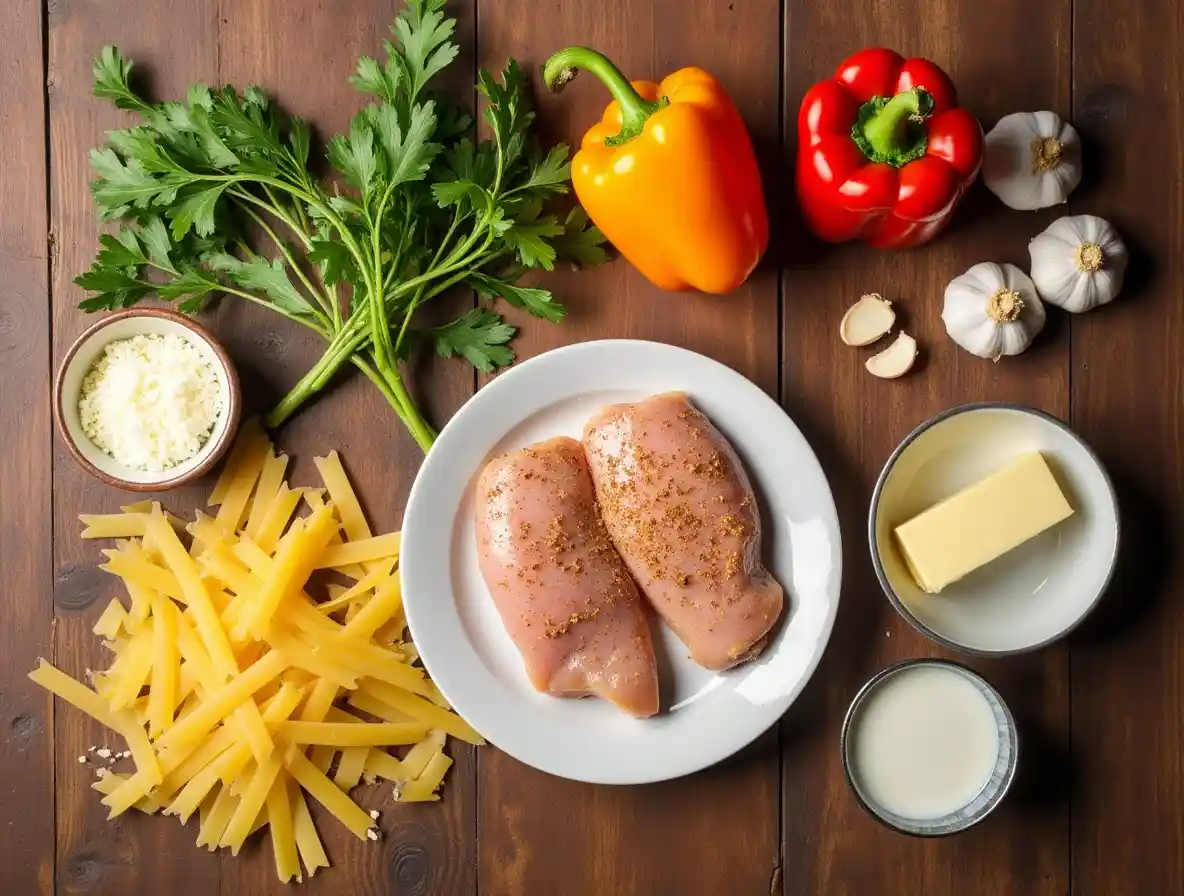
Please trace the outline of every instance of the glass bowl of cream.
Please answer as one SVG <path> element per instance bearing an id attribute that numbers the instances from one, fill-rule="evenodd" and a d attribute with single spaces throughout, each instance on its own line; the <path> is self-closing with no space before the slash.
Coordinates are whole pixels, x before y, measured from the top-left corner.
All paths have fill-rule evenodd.
<path id="1" fill-rule="evenodd" d="M 997 691 L 976 673 L 959 664 L 943 660 L 919 659 L 896 664 L 878 673 L 859 690 L 846 715 L 841 733 L 841 751 L 846 778 L 859 802 L 875 818 L 898 832 L 921 837 L 937 837 L 961 832 L 984 820 L 1003 800 L 1015 778 L 1019 749 L 1018 731 L 1011 712 Z"/>

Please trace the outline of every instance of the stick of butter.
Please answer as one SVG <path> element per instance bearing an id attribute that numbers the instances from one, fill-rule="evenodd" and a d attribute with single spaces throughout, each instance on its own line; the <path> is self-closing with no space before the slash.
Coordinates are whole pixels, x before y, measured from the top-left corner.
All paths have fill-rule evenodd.
<path id="1" fill-rule="evenodd" d="M 1072 515 L 1073 511 L 1040 453 L 1034 452 L 1022 456 L 989 476 L 946 499 L 896 528 L 895 535 L 911 574 L 921 589 L 928 593 L 939 593 L 943 588 L 1017 547 Z"/>

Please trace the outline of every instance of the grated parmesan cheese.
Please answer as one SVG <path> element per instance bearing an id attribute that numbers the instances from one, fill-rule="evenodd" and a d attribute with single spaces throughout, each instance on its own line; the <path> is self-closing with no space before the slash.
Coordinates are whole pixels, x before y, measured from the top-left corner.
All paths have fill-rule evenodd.
<path id="1" fill-rule="evenodd" d="M 198 348 L 177 334 L 143 334 L 110 343 L 83 380 L 79 409 L 83 430 L 96 446 L 125 466 L 152 472 L 167 470 L 195 456 L 208 439 L 222 410 L 217 374 Z"/>

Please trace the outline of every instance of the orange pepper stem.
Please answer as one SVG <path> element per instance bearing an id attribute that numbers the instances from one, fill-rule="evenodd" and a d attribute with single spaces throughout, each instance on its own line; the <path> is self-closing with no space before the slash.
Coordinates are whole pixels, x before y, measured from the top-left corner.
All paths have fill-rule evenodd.
<path id="1" fill-rule="evenodd" d="M 662 97 L 655 102 L 646 101 L 621 72 L 606 56 L 589 48 L 576 46 L 564 49 L 554 54 L 543 67 L 543 80 L 549 90 L 558 93 L 573 79 L 581 68 L 590 72 L 604 84 L 620 106 L 622 117 L 622 127 L 619 133 L 607 139 L 605 143 L 611 146 L 621 145 L 639 135 L 648 116 L 669 104 L 668 98 Z"/>

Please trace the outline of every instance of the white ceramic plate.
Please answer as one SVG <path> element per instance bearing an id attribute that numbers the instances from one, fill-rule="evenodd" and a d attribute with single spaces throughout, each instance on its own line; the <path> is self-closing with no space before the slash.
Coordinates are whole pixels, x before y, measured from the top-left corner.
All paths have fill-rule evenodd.
<path id="1" fill-rule="evenodd" d="M 404 520 L 400 568 L 409 625 L 428 671 L 455 709 L 492 743 L 523 762 L 558 776 L 598 783 L 643 783 L 685 775 L 732 755 L 776 722 L 802 689 L 821 658 L 836 616 L 841 576 L 840 535 L 834 502 L 825 476 L 803 435 L 777 404 L 743 376 L 717 362 L 678 347 L 640 341 L 612 340 L 570 345 L 519 364 L 487 385 L 449 422 L 428 455 L 412 489 Z M 693 665 L 679 641 L 662 625 L 655 636 L 662 686 L 661 712 L 648 720 L 635 720 L 598 699 L 558 699 L 533 691 L 521 659 L 505 631 L 478 570 L 474 534 L 474 484 L 481 469 L 494 455 L 558 435 L 580 436 L 584 422 L 603 405 L 683 389 L 731 441 L 743 459 L 761 504 L 765 562 L 787 591 L 787 612 L 761 658 L 723 674 Z"/>
<path id="2" fill-rule="evenodd" d="M 1062 422 L 1035 409 L 1012 405 L 984 404 L 958 407 L 922 425 L 907 438 L 887 462 L 873 497 L 869 522 L 872 557 L 885 592 L 904 617 L 920 631 L 945 646 L 973 654 L 1000 655 L 1036 649 L 1066 634 L 1090 612 L 1104 593 L 1116 562 L 1119 534 L 1118 505 L 1107 473 L 1089 447 Z M 1034 451 L 1041 451 L 1075 513 L 1070 518 L 935 595 L 921 592 L 906 569 L 892 534 L 894 528 L 930 506 L 1006 465 L 1012 458 Z"/>

